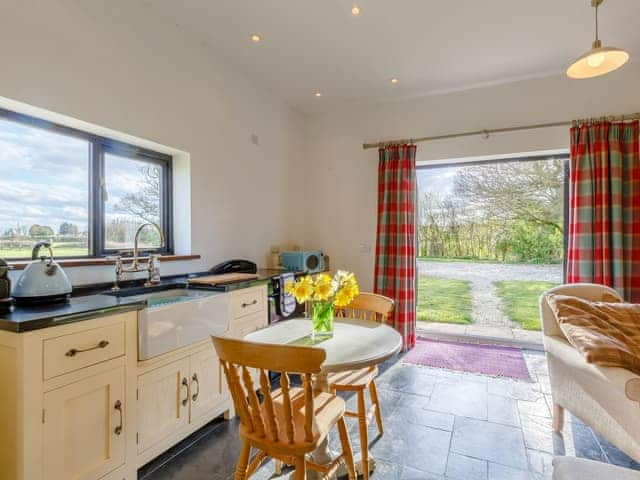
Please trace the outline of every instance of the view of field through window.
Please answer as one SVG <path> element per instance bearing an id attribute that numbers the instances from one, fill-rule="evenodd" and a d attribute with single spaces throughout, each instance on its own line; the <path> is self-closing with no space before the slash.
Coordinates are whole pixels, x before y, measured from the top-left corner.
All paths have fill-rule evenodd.
<path id="1" fill-rule="evenodd" d="M 537 160 L 516 160 L 468 165 L 461 164 L 418 169 L 419 216 L 417 232 L 418 240 L 418 328 L 439 329 L 494 336 L 527 336 L 522 331 L 539 331 L 538 298 L 543 291 L 561 282 L 564 251 L 564 190 L 565 158 L 552 158 Z"/>
<path id="2" fill-rule="evenodd" d="M 51 242 L 56 257 L 80 257 L 90 255 L 90 230 L 94 219 L 90 215 L 89 201 L 92 184 L 90 174 L 90 143 L 87 139 L 0 117 L 0 171 L 4 172 L 0 180 L 0 258 L 11 259 L 30 258 L 33 246 L 39 241 Z M 161 224 L 163 185 L 162 169 L 158 164 L 105 152 L 104 157 L 104 177 L 101 183 L 104 207 L 104 244 L 106 249 L 115 250 L 132 249 L 135 230 L 143 223 L 152 222 Z M 160 242 L 156 230 L 146 228 L 141 235 L 141 247 L 157 248 Z"/>
<path id="3" fill-rule="evenodd" d="M 64 135 L 0 118 L 0 171 L 4 172 L 0 180 L 0 258 L 30 258 L 33 245 L 39 240 L 53 240 L 57 256 L 86 256 L 88 252 L 89 186 L 89 144 L 87 140 Z"/>

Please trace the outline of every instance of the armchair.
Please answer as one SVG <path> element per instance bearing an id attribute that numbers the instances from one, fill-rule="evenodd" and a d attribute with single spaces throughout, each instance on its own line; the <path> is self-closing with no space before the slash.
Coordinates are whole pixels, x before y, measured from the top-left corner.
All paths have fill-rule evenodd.
<path id="1" fill-rule="evenodd" d="M 567 409 L 636 461 L 640 461 L 640 377 L 632 372 L 622 368 L 603 367 L 587 363 L 583 356 L 567 341 L 545 296 L 547 294 L 558 294 L 578 297 L 590 301 L 623 301 L 621 297 L 611 288 L 595 284 L 573 284 L 558 286 L 547 291 L 540 297 L 540 313 L 543 325 L 543 336 L 549 371 L 553 402 L 553 427 L 556 432 L 561 433 L 564 421 L 564 409 Z"/>

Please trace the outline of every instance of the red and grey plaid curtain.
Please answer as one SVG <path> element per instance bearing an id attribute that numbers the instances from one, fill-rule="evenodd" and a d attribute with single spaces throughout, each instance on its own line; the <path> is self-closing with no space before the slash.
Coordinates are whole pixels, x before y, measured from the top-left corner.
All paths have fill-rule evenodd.
<path id="1" fill-rule="evenodd" d="M 416 297 L 415 235 L 416 195 L 416 170 L 415 165 L 416 145 L 394 145 L 379 149 L 378 180 L 378 214 L 374 292 L 395 299 L 395 307 L 391 324 L 401 333 L 404 343 L 403 348 L 404 352 L 415 345 Z"/>
<path id="2" fill-rule="evenodd" d="M 639 121 L 627 122 L 603 122 L 584 124 L 571 128 L 570 199 L 567 263 L 567 279 L 568 283 L 591 282 L 613 287 L 628 301 L 640 304 L 640 186 Z"/>

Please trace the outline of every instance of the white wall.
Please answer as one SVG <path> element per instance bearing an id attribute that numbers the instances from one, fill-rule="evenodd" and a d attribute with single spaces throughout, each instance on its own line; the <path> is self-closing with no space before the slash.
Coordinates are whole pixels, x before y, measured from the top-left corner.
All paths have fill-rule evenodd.
<path id="1" fill-rule="evenodd" d="M 268 92 L 256 87 L 252 80 L 234 73 L 216 60 L 216 56 L 173 24 L 157 17 L 140 2 L 87 0 L 4 0 L 0 17 L 0 59 L 3 65 L 0 77 L 0 96 L 9 98 L 188 152 L 191 159 L 191 252 L 203 256 L 202 261 L 164 264 L 163 273 L 194 271 L 231 257 L 247 257 L 264 266 L 270 245 L 300 243 L 303 224 L 292 198 L 299 194 L 300 159 L 304 150 L 304 117 Z M 75 268 L 67 270 L 75 284 L 112 277 L 112 268 L 83 269 Z M 249 140 L 253 132 L 260 138 L 258 147 Z"/>
<path id="2" fill-rule="evenodd" d="M 198 270 L 230 257 L 249 257 L 264 265 L 269 246 L 275 244 L 321 248 L 331 256 L 332 266 L 356 270 L 365 289 L 371 288 L 375 239 L 377 151 L 361 149 L 362 142 L 566 120 L 570 118 L 640 111 L 640 64 L 631 64 L 605 78 L 578 82 L 559 76 L 389 104 L 363 106 L 351 105 L 308 119 L 259 87 L 259 79 L 246 79 L 218 61 L 216 55 L 169 21 L 161 19 L 140 2 L 89 0 L 4 0 L 0 22 L 0 95 L 188 152 L 191 158 L 192 252 L 203 255 L 202 261 L 164 265 L 163 274 Z M 486 140 L 476 138 L 419 144 L 418 160 L 567 148 L 569 140 L 566 127 L 498 135 Z M 75 283 L 111 278 L 111 268 L 82 269 L 68 269 Z M 250 142 L 251 133 L 259 135 L 259 147 Z"/>
<path id="3" fill-rule="evenodd" d="M 307 246 L 321 248 L 331 256 L 331 267 L 353 269 L 359 276 L 364 289 L 372 288 L 375 241 L 377 189 L 377 150 L 362 150 L 362 143 L 399 138 L 408 138 L 514 126 L 547 123 L 608 114 L 640 112 L 640 64 L 630 64 L 621 70 L 599 79 L 572 81 L 562 76 L 526 81 L 390 104 L 363 106 L 346 105 L 340 110 L 317 116 L 310 121 L 307 148 L 307 202 L 310 208 L 305 229 Z M 478 137 L 418 144 L 418 161 L 473 156 L 503 154 L 569 148 L 568 126 L 495 135 L 486 140 Z"/>

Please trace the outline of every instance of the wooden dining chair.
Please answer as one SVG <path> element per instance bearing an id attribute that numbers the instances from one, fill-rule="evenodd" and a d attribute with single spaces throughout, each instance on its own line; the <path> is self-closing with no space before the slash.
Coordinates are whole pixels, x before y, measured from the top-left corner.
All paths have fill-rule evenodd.
<path id="1" fill-rule="evenodd" d="M 261 344 L 223 337 L 211 337 L 222 365 L 240 422 L 239 430 L 242 441 L 242 447 L 235 474 L 235 480 L 249 479 L 267 456 L 295 467 L 294 480 L 305 480 L 307 467 L 321 473 L 324 480 L 333 475 L 340 465 L 345 462 L 350 480 L 356 479 L 352 452 L 344 416 L 345 402 L 341 398 L 329 393 L 313 392 L 311 375 L 320 373 L 326 354 L 323 350 L 310 347 Z M 307 459 L 307 455 L 317 449 L 334 425 L 337 425 L 343 453 L 327 465 L 318 465 Z M 280 383 L 281 387 L 272 391 L 267 371 L 281 372 Z M 290 382 L 289 373 L 300 374 L 302 387 L 293 387 Z M 251 447 L 259 451 L 250 461 Z M 256 393 L 256 388 L 260 388 L 262 400 Z M 253 382 L 257 372 L 258 386 Z"/>
<path id="2" fill-rule="evenodd" d="M 368 426 L 373 416 L 375 416 L 380 436 L 384 434 L 380 405 L 375 383 L 375 379 L 378 373 L 378 366 L 374 366 L 365 368 L 330 374 L 328 380 L 331 392 L 344 391 L 357 392 L 357 412 L 345 411 L 345 415 L 358 418 L 362 458 L 362 475 L 365 480 L 369 479 L 368 438 Z M 394 307 L 394 300 L 381 295 L 370 293 L 362 293 L 346 307 L 336 308 L 336 317 L 355 318 L 379 322 L 386 322 Z M 369 390 L 372 406 L 366 409 L 365 396 L 365 390 Z"/>

